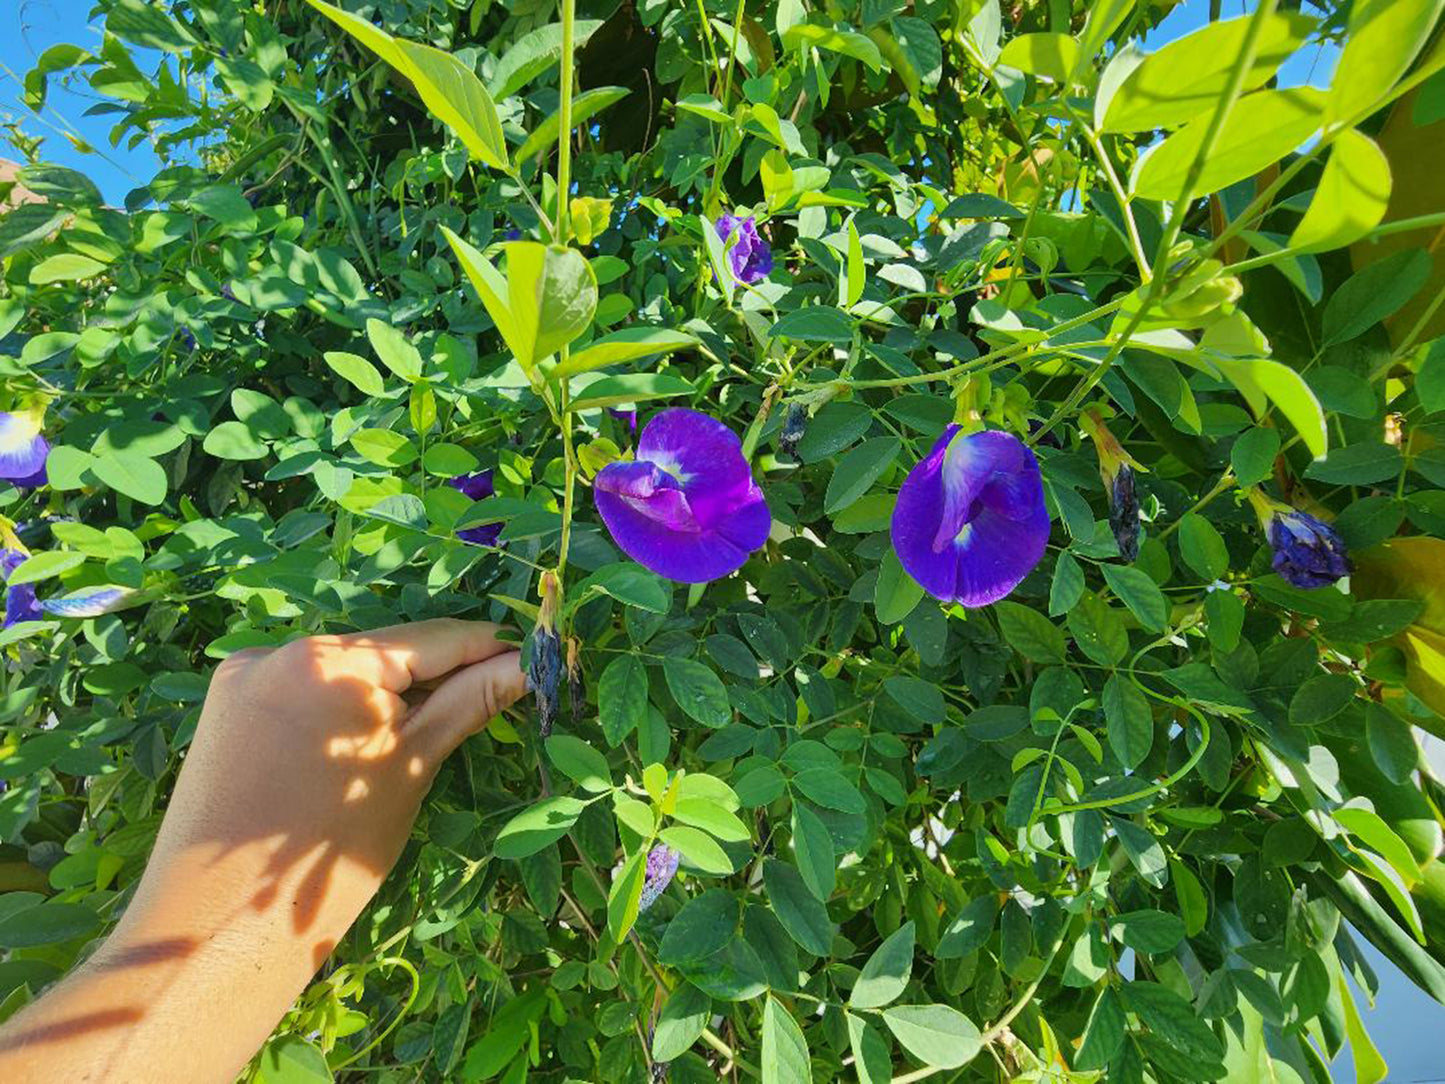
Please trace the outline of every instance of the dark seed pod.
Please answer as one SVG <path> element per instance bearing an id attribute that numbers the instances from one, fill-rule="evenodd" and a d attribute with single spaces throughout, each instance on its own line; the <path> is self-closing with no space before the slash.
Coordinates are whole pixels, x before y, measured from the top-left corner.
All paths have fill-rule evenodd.
<path id="1" fill-rule="evenodd" d="M 1140 541 L 1140 510 L 1133 468 L 1126 463 L 1119 466 L 1112 484 L 1109 521 L 1122 559 L 1127 562 L 1133 562 L 1138 556 Z"/>
<path id="2" fill-rule="evenodd" d="M 534 630 L 528 677 L 536 698 L 538 713 L 538 735 L 544 739 L 550 735 L 558 713 L 560 688 L 563 666 L 561 642 L 556 627 L 556 617 L 560 604 L 560 587 L 555 573 L 545 572 L 542 577 L 540 588 L 541 602 L 537 623 Z"/>

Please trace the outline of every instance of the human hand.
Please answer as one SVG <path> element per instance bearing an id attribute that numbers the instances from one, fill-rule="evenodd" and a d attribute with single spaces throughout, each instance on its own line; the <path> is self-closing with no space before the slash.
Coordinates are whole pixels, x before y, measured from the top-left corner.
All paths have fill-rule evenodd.
<path id="1" fill-rule="evenodd" d="M 49 1080 L 62 1062 L 106 1067 L 103 1079 L 232 1080 L 376 891 L 403 847 L 427 787 L 447 754 L 526 691 L 519 653 L 497 639 L 495 625 L 438 619 L 352 635 L 309 637 L 278 648 L 237 653 L 217 669 L 146 872 L 117 930 L 84 968 L 0 1032 L 0 1079 L 30 1080 L 42 1061 Z M 219 1012 L 212 1028 L 197 1017 Z"/>

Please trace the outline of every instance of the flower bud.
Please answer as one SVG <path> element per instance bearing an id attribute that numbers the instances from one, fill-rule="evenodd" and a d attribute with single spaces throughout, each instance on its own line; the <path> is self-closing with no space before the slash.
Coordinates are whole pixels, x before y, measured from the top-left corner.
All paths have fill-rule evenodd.
<path id="1" fill-rule="evenodd" d="M 802 404 L 793 404 L 788 410 L 777 442 L 779 450 L 785 454 L 795 457 L 798 445 L 804 434 L 808 417 L 807 408 Z"/>

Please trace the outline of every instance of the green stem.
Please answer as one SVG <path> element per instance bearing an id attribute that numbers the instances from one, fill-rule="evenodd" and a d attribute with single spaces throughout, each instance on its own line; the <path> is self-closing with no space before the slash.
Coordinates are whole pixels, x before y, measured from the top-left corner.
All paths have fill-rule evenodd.
<path id="1" fill-rule="evenodd" d="M 559 108 L 559 144 L 557 178 L 556 243 L 567 244 L 570 239 L 569 205 L 571 177 L 571 147 L 574 74 L 575 0 L 560 0 L 562 31 L 559 84 L 561 91 L 561 100 Z"/>

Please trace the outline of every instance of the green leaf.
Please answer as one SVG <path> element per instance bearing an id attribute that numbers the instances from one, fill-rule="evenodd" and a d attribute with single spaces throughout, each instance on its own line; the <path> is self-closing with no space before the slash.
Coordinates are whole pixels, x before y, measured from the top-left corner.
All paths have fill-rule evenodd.
<path id="1" fill-rule="evenodd" d="M 256 438 L 248 426 L 239 421 L 227 421 L 219 424 L 208 433 L 203 442 L 203 448 L 206 453 L 221 459 L 244 461 L 260 459 L 270 454 L 267 446 Z"/>
<path id="2" fill-rule="evenodd" d="M 954 1069 L 968 1064 L 982 1049 L 981 1035 L 970 1019 L 951 1007 L 939 1004 L 902 1006 L 886 1009 L 883 1014 L 884 1022 L 902 1046 L 931 1068 Z"/>
<path id="3" fill-rule="evenodd" d="M 627 860 L 620 872 L 614 876 L 607 901 L 608 931 L 616 943 L 622 943 L 632 928 L 639 912 L 640 896 L 645 883 L 647 850 L 641 848 Z"/>
<path id="4" fill-rule="evenodd" d="M 350 444 L 364 458 L 370 462 L 383 467 L 404 467 L 416 461 L 419 455 L 416 445 L 403 435 L 387 429 L 363 428 L 351 434 Z"/>
<path id="5" fill-rule="evenodd" d="M 1369 704 L 1366 713 L 1367 739 L 1372 758 L 1383 775 L 1393 783 L 1400 784 L 1408 782 L 1414 770 L 1419 766 L 1420 752 L 1411 726 L 1382 705 Z"/>
<path id="6" fill-rule="evenodd" d="M 844 774 L 832 768 L 814 767 L 799 772 L 793 777 L 792 784 L 805 796 L 819 806 L 856 816 L 862 816 L 867 810 L 866 802 L 857 788 Z"/>
<path id="7" fill-rule="evenodd" d="M 830 898 L 836 886 L 836 853 L 832 838 L 821 818 L 805 802 L 794 802 L 791 823 L 793 847 L 797 864 L 805 883 L 814 896 L 823 901 Z"/>
<path id="8" fill-rule="evenodd" d="M 902 568 L 895 551 L 890 548 L 884 554 L 875 586 L 874 603 L 877 620 L 884 625 L 891 625 L 902 621 L 912 613 L 924 596 L 924 589 Z"/>
<path id="9" fill-rule="evenodd" d="M 946 708 L 943 692 L 932 683 L 910 675 L 894 675 L 884 680 L 884 692 L 916 719 L 928 725 L 935 725 L 945 720 Z"/>
<path id="10" fill-rule="evenodd" d="M 573 98 L 571 120 L 574 130 L 585 123 L 591 116 L 626 97 L 630 92 L 628 88 L 617 86 L 591 88 Z M 519 164 L 551 148 L 559 138 L 561 121 L 560 110 L 551 114 L 534 127 L 516 154 L 516 159 Z"/>
<path id="11" fill-rule="evenodd" d="M 808 342 L 850 344 L 854 333 L 853 322 L 849 316 L 836 308 L 825 306 L 810 306 L 784 315 L 769 330 L 769 337 L 785 337 L 800 342 Z"/>
<path id="12" fill-rule="evenodd" d="M 954 959 L 968 956 L 982 948 L 992 934 L 1000 909 L 997 897 L 990 893 L 976 898 L 966 905 L 945 929 L 934 953 L 935 958 L 941 960 Z"/>
<path id="13" fill-rule="evenodd" d="M 665 615 L 670 605 L 670 591 L 659 576 L 628 560 L 602 566 L 577 585 L 575 598 L 583 598 L 590 591 L 598 591 L 630 606 Z"/>
<path id="14" fill-rule="evenodd" d="M 588 791 L 601 794 L 611 789 L 612 785 L 609 768 L 603 755 L 581 740 L 567 735 L 554 734 L 546 740 L 546 751 L 549 759 L 562 773 Z"/>
<path id="15" fill-rule="evenodd" d="M 1318 457 L 1325 454 L 1329 442 L 1324 413 L 1313 391 L 1297 371 L 1279 362 L 1265 359 L 1243 359 L 1216 357 L 1213 363 L 1239 390 L 1257 416 L 1263 417 L 1272 402 L 1297 430 L 1312 455 Z"/>
<path id="16" fill-rule="evenodd" d="M 732 892 L 719 888 L 712 888 L 689 900 L 667 926 L 658 947 L 658 959 L 671 967 L 704 961 L 718 952 L 732 940 L 738 928 L 741 912 L 738 899 Z"/>
<path id="17" fill-rule="evenodd" d="M 1168 625 L 1168 604 L 1163 593 L 1148 574 L 1136 567 L 1106 564 L 1101 567 L 1108 586 L 1134 615 L 1145 629 L 1161 633 Z"/>
<path id="18" fill-rule="evenodd" d="M 1389 162 L 1373 140 L 1353 129 L 1346 129 L 1337 137 L 1308 209 L 1289 240 L 1289 246 L 1310 251 L 1323 251 L 1344 247 L 1365 236 L 1381 222 L 1387 209 L 1392 185 Z"/>
<path id="19" fill-rule="evenodd" d="M 572 409 L 581 411 L 634 404 L 653 400 L 694 394 L 696 390 L 688 381 L 670 373 L 635 373 L 601 378 L 579 392 L 572 401 Z"/>
<path id="20" fill-rule="evenodd" d="M 858 60 L 874 71 L 881 71 L 884 67 L 883 59 L 876 44 L 863 34 L 799 22 L 783 31 L 781 37 L 784 50 L 795 51 L 815 48 L 835 52 Z"/>
<path id="21" fill-rule="evenodd" d="M 746 824 L 734 814 L 711 799 L 691 798 L 681 798 L 677 802 L 672 814 L 675 820 L 705 830 L 715 837 L 726 842 L 744 842 L 752 837 Z"/>
<path id="22" fill-rule="evenodd" d="M 1349 706 L 1359 690 L 1359 685 L 1351 676 L 1344 674 L 1327 673 L 1315 675 L 1298 686 L 1290 698 L 1289 717 L 1291 723 L 1298 726 L 1313 726 L 1329 721 Z"/>
<path id="23" fill-rule="evenodd" d="M 725 876 L 734 872 L 733 863 L 712 837 L 692 827 L 675 825 L 661 830 L 658 835 L 664 843 L 680 853 L 689 864 L 706 873 Z"/>
<path id="24" fill-rule="evenodd" d="M 110 488 L 145 504 L 158 506 L 165 498 L 168 486 L 167 476 L 163 467 L 152 459 L 132 451 L 117 450 L 98 457 L 91 466 L 91 473 Z"/>
<path id="25" fill-rule="evenodd" d="M 1363 808 L 1348 806 L 1334 811 L 1333 816 L 1338 823 L 1383 857 L 1400 876 L 1408 887 L 1422 880 L 1422 872 L 1408 846 L 1392 828 L 1376 812 Z"/>
<path id="26" fill-rule="evenodd" d="M 653 1033 L 651 1050 L 653 1061 L 667 1063 L 675 1060 L 691 1048 L 706 1028 L 712 1012 L 712 1002 L 709 996 L 690 983 L 681 983 L 669 996 L 660 1013 Z"/>
<path id="27" fill-rule="evenodd" d="M 1154 724 L 1152 712 L 1147 699 L 1134 683 L 1117 673 L 1110 675 L 1103 690 L 1102 703 L 1106 719 L 1109 744 L 1115 755 L 1126 769 L 1133 770 L 1145 759 L 1152 748 L 1154 740 Z"/>
<path id="28" fill-rule="evenodd" d="M 1378 1084 L 1387 1078 L 1388 1066 L 1370 1037 L 1361 1019 L 1352 994 L 1342 971 L 1336 971 L 1335 983 L 1344 1015 L 1344 1027 L 1351 1051 L 1355 1081 L 1359 1084 Z"/>
<path id="29" fill-rule="evenodd" d="M 307 1 L 411 81 L 431 114 L 451 129 L 467 148 L 472 157 L 493 168 L 510 171 L 505 141 L 494 102 L 475 72 L 455 57 L 430 46 L 395 38 L 357 16 L 319 0 Z"/>
<path id="30" fill-rule="evenodd" d="M 850 307 L 857 303 L 861 298 L 866 281 L 866 269 L 860 238 L 855 219 L 851 216 L 848 221 L 848 244 L 844 268 L 844 277 L 840 304 Z"/>
<path id="31" fill-rule="evenodd" d="M 895 436 L 872 438 L 845 454 L 839 462 L 830 479 L 824 500 L 824 512 L 831 515 L 851 504 L 863 495 L 893 462 L 901 451 L 901 443 Z"/>
<path id="32" fill-rule="evenodd" d="M 1162 954 L 1173 950 L 1185 936 L 1184 922 L 1176 915 L 1153 909 L 1142 909 L 1119 915 L 1114 921 L 1112 930 L 1120 936 L 1124 944 L 1136 951 L 1151 954 Z"/>
<path id="33" fill-rule="evenodd" d="M 645 667 L 634 654 L 621 654 L 612 660 L 603 672 L 598 684 L 599 721 L 608 746 L 615 747 L 644 722 L 647 707 L 648 681 Z"/>
<path id="34" fill-rule="evenodd" d="M 1354 0 L 1349 11 L 1348 36 L 1330 84 L 1327 120 L 1355 122 L 1381 106 L 1382 99 L 1405 73 L 1421 48 L 1428 42 L 1442 11 L 1442 0 Z"/>
<path id="35" fill-rule="evenodd" d="M 422 363 L 420 354 L 401 331 L 382 321 L 373 318 L 366 321 L 366 332 L 372 348 L 383 363 L 396 375 L 409 383 L 414 383 L 421 377 Z"/>
<path id="36" fill-rule="evenodd" d="M 767 998 L 763 1013 L 762 1031 L 761 1078 L 763 1084 L 811 1084 L 813 1078 L 808 1046 L 801 1028 L 788 1010 L 770 994 Z"/>
<path id="37" fill-rule="evenodd" d="M 1147 58 L 1126 77 L 1110 101 L 1101 129 L 1108 132 L 1132 132 L 1175 125 L 1213 110 L 1229 86 L 1235 64 L 1241 56 L 1252 15 L 1233 19 L 1213 22 L 1169 44 Z M 1261 28 L 1255 59 L 1244 78 L 1242 91 L 1262 85 L 1304 42 L 1315 25 L 1315 20 L 1296 13 L 1273 14 Z"/>
<path id="38" fill-rule="evenodd" d="M 666 683 L 675 701 L 686 715 L 707 727 L 720 728 L 732 721 L 732 710 L 725 686 L 715 673 L 706 666 L 693 660 L 668 657 L 662 661 Z"/>
<path id="39" fill-rule="evenodd" d="M 1199 1017 L 1189 1003 L 1171 989 L 1153 982 L 1135 981 L 1125 984 L 1122 988 L 1126 1005 L 1159 1038 L 1179 1052 L 1206 1065 L 1218 1063 L 1224 1056 L 1218 1039 L 1206 1022 Z"/>
<path id="40" fill-rule="evenodd" d="M 888 1084 L 892 1078 L 892 1060 L 888 1042 L 873 1025 L 860 1016 L 845 1012 L 850 1044 L 854 1059 L 854 1069 L 858 1076 L 859 1084 Z"/>
<path id="41" fill-rule="evenodd" d="M 1226 545 L 1218 530 L 1203 516 L 1190 512 L 1180 520 L 1179 539 L 1180 551 L 1186 563 L 1207 582 L 1213 582 L 1224 576 L 1228 572 L 1229 557 Z"/>
<path id="42" fill-rule="evenodd" d="M 69 941 L 88 936 L 100 928 L 100 917 L 90 908 L 77 903 L 47 902 L 25 908 L 0 919 L 0 948 L 21 949 Z"/>
<path id="43" fill-rule="evenodd" d="M 500 101 L 510 96 L 558 62 L 562 53 L 562 24 L 555 23 L 534 29 L 518 38 L 502 55 L 489 84 L 489 91 L 495 100 Z M 600 19 L 580 19 L 575 21 L 573 32 L 574 47 L 580 49 L 602 24 Z"/>
<path id="44" fill-rule="evenodd" d="M 1257 484 L 1270 476 L 1276 456 L 1280 447 L 1280 439 L 1278 431 L 1272 428 L 1257 427 L 1245 431 L 1234 443 L 1230 451 L 1231 465 L 1241 485 Z"/>
<path id="45" fill-rule="evenodd" d="M 590 345 L 572 354 L 566 364 L 559 364 L 548 373 L 552 378 L 557 379 L 609 366 L 667 354 L 697 345 L 697 339 L 686 333 L 669 329 L 641 326 L 631 326 L 594 340 Z"/>
<path id="46" fill-rule="evenodd" d="M 1202 150 L 1212 117 L 1202 115 L 1152 149 L 1141 160 L 1133 181 L 1134 191 L 1144 198 L 1174 200 L 1215 192 L 1245 178 L 1251 177 L 1282 159 L 1312 135 L 1322 124 L 1324 95 L 1310 87 L 1287 90 L 1263 90 L 1241 99 L 1230 112 L 1196 181 L 1186 193 L 1187 178 Z"/>
<path id="47" fill-rule="evenodd" d="M 1064 661 L 1067 645 L 1064 633 L 1043 615 L 1034 610 L 1014 602 L 1000 601 L 994 608 L 1004 640 L 1024 657 L 1036 662 L 1056 663 Z"/>
<path id="48" fill-rule="evenodd" d="M 1066 83 L 1079 60 L 1080 45 L 1072 36 L 1062 33 L 1027 33 L 1011 38 L 1000 53 L 997 64 L 1014 68 L 1025 73 L 1060 83 Z"/>
<path id="49" fill-rule="evenodd" d="M 531 371 L 538 363 L 578 337 L 591 324 L 597 305 L 598 287 L 589 261 L 574 249 L 523 241 L 509 242 L 503 246 L 508 258 L 505 279 L 483 254 L 444 226 L 443 232 L 498 330 L 524 371 Z"/>
<path id="50" fill-rule="evenodd" d="M 834 927 L 824 905 L 810 892 L 799 873 L 793 866 L 773 858 L 766 858 L 764 862 L 763 871 L 765 888 L 774 912 L 794 941 L 806 951 L 820 957 L 830 956 Z"/>
<path id="51" fill-rule="evenodd" d="M 854 985 L 848 1003 L 855 1008 L 876 1009 L 889 1004 L 902 995 L 911 977 L 915 940 L 914 922 L 910 921 L 905 923 L 882 943 L 868 959 Z"/>
<path id="52" fill-rule="evenodd" d="M 367 397 L 379 397 L 385 393 L 384 381 L 380 373 L 370 361 L 356 354 L 340 351 L 328 351 L 323 356 L 328 366 L 339 376 L 351 384 Z"/>
<path id="53" fill-rule="evenodd" d="M 1106 986 L 1094 1004 L 1085 1027 L 1079 1050 L 1074 1060 L 1074 1068 L 1078 1071 L 1091 1071 L 1104 1069 L 1123 1046 L 1126 1027 L 1126 1019 L 1117 991 L 1111 986 Z"/>
<path id="54" fill-rule="evenodd" d="M 494 845 L 494 853 L 500 858 L 522 858 L 535 853 L 555 842 L 571 828 L 586 806 L 584 802 L 568 796 L 557 796 L 538 802 L 511 819 L 500 831 Z"/>
<path id="55" fill-rule="evenodd" d="M 261 1053 L 257 1064 L 255 1079 L 256 1084 L 320 1084 L 334 1080 L 333 1075 L 324 1055 L 318 1046 L 295 1034 L 284 1036 L 267 1044 Z"/>
<path id="56" fill-rule="evenodd" d="M 36 582 L 55 577 L 80 566 L 86 561 L 86 555 L 80 552 L 66 551 L 41 551 L 33 554 L 20 563 L 5 579 L 5 584 L 10 587 Z"/>
<path id="57" fill-rule="evenodd" d="M 1327 300 L 1322 320 L 1322 339 L 1320 349 L 1352 340 L 1397 311 L 1423 287 L 1430 275 L 1432 264 L 1430 256 L 1421 249 L 1408 248 L 1369 264 L 1356 272 L 1334 291 Z"/>
<path id="58" fill-rule="evenodd" d="M 29 274 L 29 282 L 33 285 L 44 285 L 59 282 L 76 282 L 95 277 L 106 270 L 108 265 L 90 257 L 73 253 L 62 253 L 48 257 L 32 267 Z"/>

